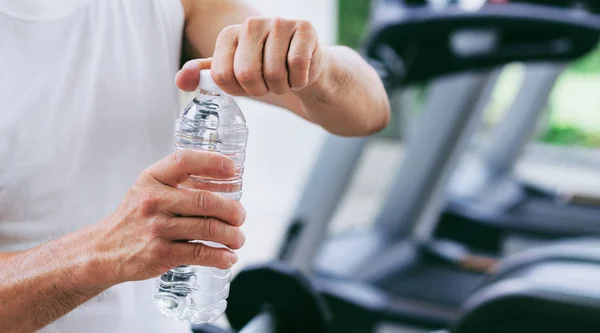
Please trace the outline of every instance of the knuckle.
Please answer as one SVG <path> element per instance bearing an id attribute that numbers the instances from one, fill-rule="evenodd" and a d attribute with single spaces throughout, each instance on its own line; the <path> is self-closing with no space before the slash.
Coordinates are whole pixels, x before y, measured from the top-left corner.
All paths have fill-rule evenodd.
<path id="1" fill-rule="evenodd" d="M 205 165 L 211 169 L 216 169 L 220 167 L 221 163 L 221 155 L 218 153 L 207 153 L 206 152 L 204 161 Z"/>
<path id="2" fill-rule="evenodd" d="M 178 168 L 183 169 L 185 169 L 187 165 L 189 158 L 190 153 L 186 150 L 181 150 L 179 149 L 174 151 L 171 155 L 171 163 Z"/>
<path id="3" fill-rule="evenodd" d="M 258 27 L 262 25 L 265 19 L 264 18 L 256 17 L 249 17 L 244 21 L 243 26 L 245 30 L 249 31 L 253 30 Z"/>
<path id="4" fill-rule="evenodd" d="M 217 38 L 220 39 L 232 39 L 236 38 L 240 27 L 239 25 L 232 25 L 224 28 L 219 34 Z"/>
<path id="5" fill-rule="evenodd" d="M 260 69 L 250 68 L 243 68 L 236 72 L 235 76 L 239 82 L 245 83 L 249 84 L 257 82 L 261 77 L 262 74 Z"/>
<path id="6" fill-rule="evenodd" d="M 194 200 L 198 209 L 209 209 L 214 207 L 216 203 L 216 198 L 214 194 L 210 192 L 201 190 L 194 193 Z"/>
<path id="7" fill-rule="evenodd" d="M 213 240 L 217 240 L 221 238 L 223 236 L 224 232 L 223 233 L 224 227 L 221 222 L 215 219 L 211 218 L 207 219 L 206 219 L 204 224 L 206 229 L 206 235 L 208 238 L 212 238 Z"/>
<path id="8" fill-rule="evenodd" d="M 148 167 L 141 172 L 136 182 L 139 183 L 145 183 L 149 180 L 154 178 L 152 172 L 151 167 Z"/>
<path id="9" fill-rule="evenodd" d="M 222 251 L 213 250 L 212 253 L 211 261 L 215 263 L 215 265 L 219 268 L 225 269 L 231 266 L 227 257 L 226 252 Z"/>
<path id="10" fill-rule="evenodd" d="M 289 20 L 279 17 L 277 17 L 272 19 L 272 25 L 274 30 L 283 29 L 289 26 Z"/>
<path id="11" fill-rule="evenodd" d="M 282 69 L 265 69 L 264 74 L 264 78 L 268 81 L 283 81 L 287 79 L 287 71 Z"/>
<path id="12" fill-rule="evenodd" d="M 140 190 L 140 186 L 136 184 L 127 190 L 126 194 L 125 194 L 123 202 L 135 202 L 139 196 L 138 193 Z"/>
<path id="13" fill-rule="evenodd" d="M 138 206 L 142 215 L 146 216 L 151 215 L 155 212 L 158 205 L 159 201 L 156 195 L 149 189 L 146 189 L 141 191 L 137 194 L 138 198 Z"/>
<path id="14" fill-rule="evenodd" d="M 215 258 L 215 254 L 213 250 L 208 246 L 201 244 L 197 244 L 194 249 L 193 253 L 194 257 L 194 261 L 201 263 L 213 261 Z"/>
<path id="15" fill-rule="evenodd" d="M 162 241 L 158 240 L 154 240 L 147 245 L 147 251 L 151 258 L 158 259 L 164 258 L 168 253 L 168 250 L 169 246 Z"/>
<path id="16" fill-rule="evenodd" d="M 297 22 L 297 26 L 299 30 L 303 30 L 308 31 L 314 30 L 312 23 L 306 20 L 298 20 Z"/>
<path id="17" fill-rule="evenodd" d="M 308 67 L 310 61 L 310 57 L 306 55 L 300 54 L 291 54 L 288 58 L 288 63 L 290 67 L 299 68 L 303 68 Z"/>
<path id="18" fill-rule="evenodd" d="M 235 75 L 232 69 L 214 69 L 211 73 L 212 78 L 215 83 L 220 86 L 224 86 L 227 85 L 236 80 Z"/>
<path id="19" fill-rule="evenodd" d="M 165 229 L 167 229 L 170 224 L 170 219 L 166 219 L 158 217 L 156 217 L 151 220 L 149 224 L 149 232 L 152 238 L 158 238 L 165 233 Z"/>

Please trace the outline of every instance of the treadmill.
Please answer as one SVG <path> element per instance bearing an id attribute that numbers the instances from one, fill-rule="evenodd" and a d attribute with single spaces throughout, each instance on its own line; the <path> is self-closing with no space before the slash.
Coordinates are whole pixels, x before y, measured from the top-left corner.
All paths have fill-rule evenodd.
<path id="1" fill-rule="evenodd" d="M 538 121 L 545 110 L 548 98 L 557 79 L 566 64 L 552 63 L 527 64 L 523 83 L 504 119 L 494 130 L 490 140 L 472 160 L 467 161 L 458 167 L 454 174 L 448 190 L 448 201 L 442 219 L 443 230 L 439 231 L 441 237 L 447 234 L 445 230 L 455 230 L 459 228 L 479 228 L 483 234 L 472 233 L 469 237 L 479 238 L 496 236 L 500 240 L 504 235 L 515 234 L 527 238 L 549 240 L 570 237 L 593 235 L 600 235 L 600 198 L 574 193 L 562 193 L 552 189 L 529 183 L 515 176 L 515 166 L 536 129 Z M 470 240 L 462 238 L 466 243 Z"/>
<path id="2" fill-rule="evenodd" d="M 412 137 L 401 166 L 397 171 L 382 209 L 371 228 L 327 238 L 328 226 L 344 194 L 369 138 L 346 138 L 330 136 L 325 143 L 306 185 L 287 232 L 279 258 L 311 275 L 325 297 L 333 314 L 332 332 L 373 332 L 383 325 L 406 324 L 426 329 L 442 328 L 456 318 L 461 304 L 484 278 L 490 265 L 489 256 L 467 251 L 460 243 L 436 238 L 437 223 L 445 205 L 445 192 L 453 170 L 481 119 L 485 98 L 494 80 L 494 69 L 510 62 L 549 62 L 564 63 L 584 55 L 596 45 L 600 27 L 599 17 L 578 10 L 577 15 L 564 8 L 527 3 L 486 4 L 476 11 L 454 4 L 442 8 L 425 5 L 414 6 L 392 0 L 379 0 L 374 6 L 371 32 L 364 49 L 364 54 L 380 72 L 388 89 L 435 79 L 430 90 L 425 111 L 419 120 L 419 131 Z"/>
<path id="3" fill-rule="evenodd" d="M 515 166 L 536 129 L 537 123 L 544 112 L 549 96 L 558 77 L 566 67 L 565 63 L 537 63 L 527 65 L 524 79 L 519 91 L 501 123 L 495 128 L 489 141 L 474 158 L 461 164 L 454 173 L 448 189 L 448 200 L 436 233 L 437 237 L 455 239 L 463 243 L 490 251 L 502 251 L 502 243 L 517 242 L 521 248 L 558 239 L 600 234 L 600 197 L 569 191 L 562 191 L 528 182 L 515 176 Z M 572 11 L 572 15 L 582 15 L 581 11 L 600 13 L 600 2 L 591 1 L 543 0 L 534 3 L 543 3 L 557 8 L 564 7 Z M 532 1 L 520 0 L 515 2 L 527 3 Z M 472 232 L 463 233 L 464 229 Z"/>

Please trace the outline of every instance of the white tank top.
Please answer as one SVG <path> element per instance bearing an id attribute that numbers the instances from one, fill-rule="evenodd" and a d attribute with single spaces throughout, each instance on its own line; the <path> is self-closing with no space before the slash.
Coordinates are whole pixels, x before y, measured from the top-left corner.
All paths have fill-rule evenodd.
<path id="1" fill-rule="evenodd" d="M 142 170 L 171 151 L 174 123 L 179 107 L 179 99 L 173 78 L 179 66 L 181 40 L 184 21 L 183 9 L 180 0 L 0 0 L 0 251 L 13 251 L 26 249 L 101 220 L 114 210 Z M 51 333 L 99 332 L 122 333 L 159 333 L 190 332 L 190 326 L 161 317 L 153 303 L 154 280 L 123 284 L 110 289 L 42 330 Z"/>

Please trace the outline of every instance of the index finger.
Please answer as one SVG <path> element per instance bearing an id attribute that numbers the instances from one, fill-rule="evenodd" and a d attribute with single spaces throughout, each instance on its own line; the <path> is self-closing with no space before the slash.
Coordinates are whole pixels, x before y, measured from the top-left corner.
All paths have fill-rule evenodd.
<path id="1" fill-rule="evenodd" d="M 154 180 L 168 186 L 175 187 L 185 181 L 191 176 L 199 176 L 220 179 L 227 179 L 235 176 L 235 165 L 233 161 L 220 153 L 196 150 L 176 150 L 175 152 L 157 162 L 148 168 L 146 173 Z"/>

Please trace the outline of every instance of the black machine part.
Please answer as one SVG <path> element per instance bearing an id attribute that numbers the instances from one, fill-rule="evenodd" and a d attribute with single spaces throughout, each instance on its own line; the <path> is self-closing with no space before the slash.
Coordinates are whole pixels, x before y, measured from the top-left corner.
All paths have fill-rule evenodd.
<path id="1" fill-rule="evenodd" d="M 541 4 L 563 8 L 577 8 L 587 10 L 591 12 L 600 12 L 600 3 L 595 0 L 487 0 L 487 3 L 494 4 L 519 3 L 526 3 Z M 408 6 L 420 6 L 427 5 L 429 0 L 383 0 L 381 1 L 398 2 L 402 2 Z M 450 3 L 456 3 L 462 0 L 446 0 Z"/>
<path id="2" fill-rule="evenodd" d="M 543 4 L 563 8 L 574 8 L 581 9 L 596 13 L 600 12 L 600 2 L 593 0 L 489 0 L 489 2 L 505 2 L 509 1 L 515 3 L 526 3 Z"/>
<path id="3" fill-rule="evenodd" d="M 462 309 L 461 315 L 451 330 L 452 333 L 473 333 L 477 332 L 496 333 L 533 333 L 537 332 L 552 333 L 556 332 L 589 333 L 600 331 L 600 279 L 600 239 L 584 239 L 566 241 L 528 251 L 504 261 L 498 268 L 496 273 L 490 278 L 471 296 Z"/>
<path id="4" fill-rule="evenodd" d="M 597 220 L 598 207 L 589 205 L 560 202 L 556 198 L 528 186 L 524 186 L 517 189 L 523 193 L 514 197 L 515 204 L 511 206 L 498 208 L 484 203 L 480 204 L 473 200 L 455 200 L 449 203 L 444 214 L 441 225 L 447 225 L 446 229 L 452 228 L 456 229 L 456 224 L 467 225 L 478 225 L 507 233 L 522 234 L 520 235 L 558 239 L 569 237 L 579 237 L 587 235 L 600 235 L 600 225 Z M 445 231 L 440 231 L 441 235 Z"/>
<path id="5" fill-rule="evenodd" d="M 215 326 L 211 324 L 206 324 L 202 325 L 193 325 L 192 328 L 192 333 L 235 333 L 232 331 L 223 329 L 219 327 Z"/>
<path id="6" fill-rule="evenodd" d="M 319 288 L 327 299 L 329 307 L 334 314 L 331 332 L 346 332 L 354 328 L 361 332 L 373 332 L 380 323 L 400 323 L 424 329 L 436 329 L 444 327 L 455 320 L 461 305 L 483 280 L 485 274 L 479 268 L 486 265 L 478 264 L 474 265 L 468 262 L 473 260 L 473 255 L 469 250 L 458 245 L 439 242 L 421 244 L 408 240 L 396 243 L 392 251 L 400 260 L 395 261 L 394 269 L 368 281 L 359 279 L 351 272 L 346 272 L 344 265 L 352 265 L 360 255 L 370 247 L 385 241 L 383 235 L 376 232 L 356 232 L 343 234 L 328 241 L 317 259 L 313 278 L 318 282 Z"/>
<path id="7" fill-rule="evenodd" d="M 237 330 L 241 330 L 256 317 L 264 313 L 268 313 L 275 319 L 275 330 L 271 332 L 254 332 L 258 333 L 326 333 L 330 320 L 330 314 L 325 303 L 310 280 L 297 270 L 279 262 L 273 262 L 266 265 L 260 265 L 246 268 L 233 279 L 226 312 L 227 317 L 232 327 Z"/>
<path id="8" fill-rule="evenodd" d="M 525 251 L 502 261 L 493 269 L 493 273 L 484 284 L 487 285 L 491 284 L 499 280 L 505 279 L 516 271 L 528 266 L 535 264 L 553 261 L 564 261 L 562 260 L 600 264 L 600 240 L 596 238 L 579 238 L 575 240 L 574 239 L 558 241 L 546 246 L 536 248 Z"/>
<path id="9" fill-rule="evenodd" d="M 434 11 L 428 6 L 408 7 L 400 1 L 380 1 L 374 9 L 374 19 L 369 36 L 364 45 L 363 53 L 379 70 L 389 87 L 404 85 L 420 82 L 436 77 L 461 72 L 489 69 L 501 63 L 537 61 L 566 61 L 580 57 L 590 51 L 598 42 L 600 19 L 592 13 L 578 9 L 528 3 L 486 4 L 475 13 L 455 5 Z M 462 48 L 463 41 L 477 39 L 494 41 L 492 47 L 485 45 L 479 50 L 471 45 Z"/>

